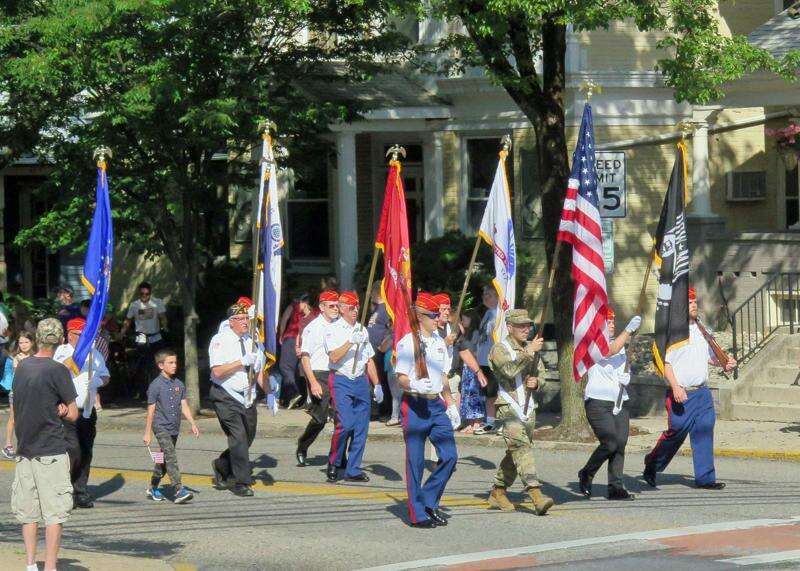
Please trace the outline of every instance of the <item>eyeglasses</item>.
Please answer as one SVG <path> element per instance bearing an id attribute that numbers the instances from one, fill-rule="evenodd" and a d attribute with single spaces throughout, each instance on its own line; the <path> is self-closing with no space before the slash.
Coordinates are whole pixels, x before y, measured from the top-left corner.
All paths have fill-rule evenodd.
<path id="1" fill-rule="evenodd" d="M 421 316 L 427 317 L 431 319 L 438 319 L 439 315 L 438 313 L 437 313 L 417 312 Z"/>
<path id="2" fill-rule="evenodd" d="M 352 306 L 345 304 L 339 304 L 338 306 L 340 311 L 346 311 L 344 310 L 351 311 L 358 311 L 358 306 Z"/>
<path id="3" fill-rule="evenodd" d="M 237 322 L 241 321 L 245 321 L 249 318 L 245 315 L 238 315 L 228 318 L 232 321 L 237 321 Z"/>

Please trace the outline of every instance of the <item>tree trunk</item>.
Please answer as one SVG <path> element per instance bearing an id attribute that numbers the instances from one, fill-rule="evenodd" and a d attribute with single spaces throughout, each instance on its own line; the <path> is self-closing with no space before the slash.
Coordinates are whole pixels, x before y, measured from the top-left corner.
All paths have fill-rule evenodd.
<path id="1" fill-rule="evenodd" d="M 188 289 L 185 284 L 181 289 L 181 294 L 184 317 L 183 329 L 184 333 L 184 355 L 185 379 L 188 403 L 193 415 L 197 414 L 200 408 L 201 397 L 199 383 L 198 349 L 197 340 L 197 325 L 199 320 L 196 310 L 196 288 Z M 196 284 L 196 276 L 191 280 Z"/>

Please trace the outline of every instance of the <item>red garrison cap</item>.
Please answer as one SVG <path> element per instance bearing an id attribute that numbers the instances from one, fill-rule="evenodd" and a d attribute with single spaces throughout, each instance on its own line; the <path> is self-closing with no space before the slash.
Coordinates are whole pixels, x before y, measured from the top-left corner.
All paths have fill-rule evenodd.
<path id="1" fill-rule="evenodd" d="M 253 305 L 253 301 L 248 297 L 244 296 L 240 296 L 236 302 L 236 304 L 240 304 L 245 306 L 249 308 L 249 307 Z"/>
<path id="2" fill-rule="evenodd" d="M 415 303 L 416 307 L 430 313 L 439 313 L 439 305 L 440 305 L 435 296 L 428 292 L 420 291 L 417 295 L 416 301 Z"/>
<path id="3" fill-rule="evenodd" d="M 336 302 L 339 300 L 339 296 L 338 292 L 332 289 L 329 289 L 322 291 L 319 297 L 319 302 Z"/>
<path id="4" fill-rule="evenodd" d="M 359 301 L 358 294 L 353 291 L 346 291 L 339 294 L 338 301 L 341 303 L 352 306 L 359 306 Z"/>
<path id="5" fill-rule="evenodd" d="M 438 303 L 439 306 L 451 306 L 451 300 L 448 294 L 444 292 L 441 292 L 433 295 L 434 300 Z"/>
<path id="6" fill-rule="evenodd" d="M 691 301 L 696 301 L 697 297 L 695 288 L 693 287 L 689 287 L 688 290 L 688 300 Z"/>
<path id="7" fill-rule="evenodd" d="M 67 322 L 67 332 L 71 331 L 82 332 L 86 325 L 86 320 L 80 316 L 75 318 L 71 319 Z"/>
<path id="8" fill-rule="evenodd" d="M 613 309 L 609 306 L 608 308 L 607 306 L 607 320 L 611 320 L 615 318 L 615 313 Z"/>

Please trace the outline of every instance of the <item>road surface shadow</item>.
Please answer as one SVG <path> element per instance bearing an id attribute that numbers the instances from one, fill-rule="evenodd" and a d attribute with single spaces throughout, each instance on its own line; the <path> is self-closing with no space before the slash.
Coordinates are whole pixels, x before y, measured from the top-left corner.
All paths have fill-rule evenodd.
<path id="1" fill-rule="evenodd" d="M 93 485 L 87 486 L 90 494 L 95 498 L 98 499 L 108 496 L 122 489 L 126 482 L 125 477 L 121 474 L 117 474 L 99 485 Z"/>
<path id="2" fill-rule="evenodd" d="M 364 470 L 384 479 L 390 481 L 402 481 L 402 476 L 397 471 L 382 464 L 371 464 L 367 466 L 364 466 Z"/>

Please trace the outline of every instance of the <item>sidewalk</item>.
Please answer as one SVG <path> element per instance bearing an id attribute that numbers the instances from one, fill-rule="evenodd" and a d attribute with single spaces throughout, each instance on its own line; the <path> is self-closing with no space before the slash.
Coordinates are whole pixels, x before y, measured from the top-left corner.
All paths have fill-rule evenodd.
<path id="1" fill-rule="evenodd" d="M 717 420 L 715 431 L 715 455 L 749 458 L 768 458 L 800 462 L 800 419 L 794 423 Z M 305 427 L 310 417 L 302 410 L 280 410 L 275 418 L 264 406 L 258 405 L 258 436 L 297 438 Z M 98 430 L 113 430 L 142 431 L 144 426 L 145 407 L 106 407 L 99 413 Z M 633 418 L 631 422 L 632 432 L 627 448 L 630 452 L 648 451 L 655 443 L 661 431 L 666 430 L 666 416 Z M 402 429 L 398 427 L 386 427 L 382 422 L 371 422 L 369 432 L 370 440 L 402 442 Z M 464 435 L 456 433 L 457 442 L 471 445 L 504 447 L 502 437 L 497 435 Z M 566 442 L 538 439 L 537 446 L 544 449 L 573 450 L 587 450 L 595 447 L 595 443 Z M 212 411 L 204 409 L 197 421 L 201 432 L 223 434 Z M 538 416 L 538 431 L 556 426 L 559 420 L 558 415 L 543 413 Z M 0 410 L 0 421 L 4 427 L 7 409 Z M 682 454 L 690 454 L 687 438 L 687 445 L 682 450 Z M 326 434 L 332 434 L 332 423 L 326 427 Z"/>
<path id="2" fill-rule="evenodd" d="M 197 569 L 194 565 L 178 563 L 169 563 L 163 560 L 107 554 L 79 550 L 61 549 L 59 553 L 58 568 L 62 570 L 77 570 L 133 571 L 193 571 Z M 0 559 L 5 569 L 25 569 L 25 549 L 20 536 L 19 543 L 4 542 L 0 543 Z M 44 558 L 44 542 L 40 541 L 37 557 L 40 570 L 43 566 Z"/>

